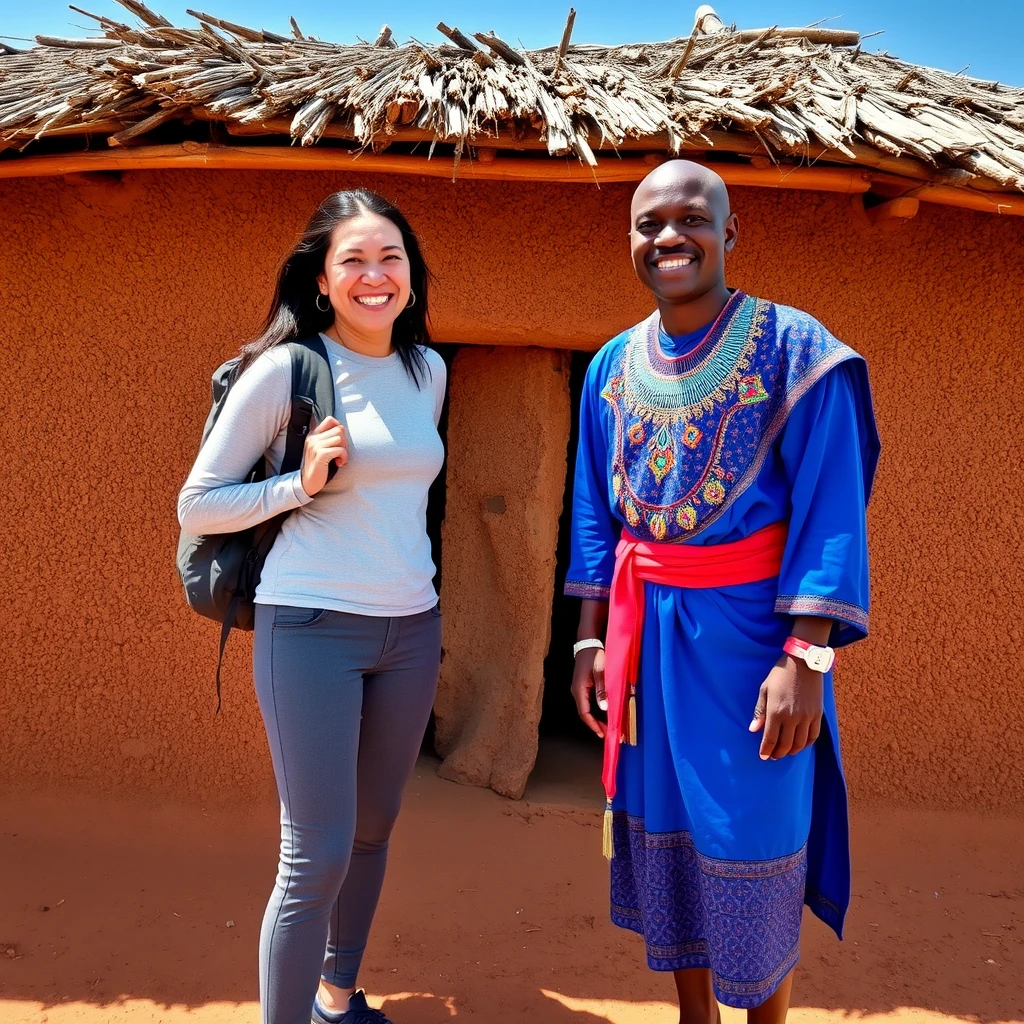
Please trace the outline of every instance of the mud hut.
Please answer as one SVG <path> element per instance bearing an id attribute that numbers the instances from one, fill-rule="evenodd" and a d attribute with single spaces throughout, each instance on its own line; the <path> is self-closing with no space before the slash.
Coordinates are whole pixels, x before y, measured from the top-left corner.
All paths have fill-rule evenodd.
<path id="1" fill-rule="evenodd" d="M 1024 275 L 1024 91 L 917 66 L 862 49 L 857 33 L 821 28 L 736 30 L 706 8 L 670 42 L 607 47 L 574 44 L 571 13 L 561 43 L 535 52 L 440 24 L 438 41 L 397 43 L 386 25 L 375 42 L 346 45 L 252 29 L 193 11 L 198 27 L 177 28 L 135 0 L 122 0 L 136 26 L 99 17 L 95 39 L 39 38 L 32 50 L 0 52 L 0 281 L 5 300 L 0 336 L 7 387 L 3 428 L 10 495 L 3 508 L 6 655 L 0 698 L 3 785 L 133 791 L 193 799 L 251 799 L 273 790 L 256 703 L 249 698 L 246 644 L 234 643 L 224 714 L 213 717 L 214 629 L 185 608 L 173 567 L 175 495 L 192 459 L 208 403 L 207 375 L 259 322 L 276 262 L 319 198 L 338 187 L 370 186 L 398 202 L 422 235 L 438 282 L 433 329 L 451 369 L 447 469 L 430 512 L 447 622 L 434 737 L 444 776 L 519 796 L 536 757 L 540 717 L 556 724 L 565 712 L 575 605 L 560 596 L 573 451 L 575 398 L 590 352 L 648 312 L 648 298 L 632 281 L 624 237 L 632 185 L 667 155 L 682 154 L 713 166 L 729 183 L 743 234 L 729 270 L 732 285 L 807 309 L 868 357 L 886 452 L 871 513 L 874 560 L 873 638 L 842 659 L 837 684 L 854 797 L 924 807 L 1024 807 L 1024 704 L 1019 699 L 1024 597 L 1014 566 L 1021 553 L 1019 438 L 1024 424 L 1012 361 Z"/>

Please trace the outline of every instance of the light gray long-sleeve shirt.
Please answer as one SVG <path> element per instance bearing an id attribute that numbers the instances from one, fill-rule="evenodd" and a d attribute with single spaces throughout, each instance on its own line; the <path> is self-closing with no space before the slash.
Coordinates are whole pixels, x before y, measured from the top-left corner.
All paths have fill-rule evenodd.
<path id="1" fill-rule="evenodd" d="M 374 616 L 402 616 L 429 610 L 438 600 L 432 582 L 435 570 L 426 529 L 427 491 L 443 465 L 444 451 L 437 429 L 446 387 L 446 367 L 437 352 L 423 349 L 428 370 L 418 388 L 396 354 L 377 358 L 354 353 L 322 335 L 335 377 L 335 416 L 346 429 L 349 459 L 313 499 L 303 491 L 299 471 L 252 483 L 241 482 L 264 452 L 275 475 L 283 459 L 291 399 L 291 367 L 287 349 L 278 346 L 258 358 L 231 388 L 223 408 L 178 497 L 178 518 L 183 530 L 196 535 L 242 531 L 286 511 L 291 511 L 267 558 L 255 599 L 257 603 L 316 608 Z"/>

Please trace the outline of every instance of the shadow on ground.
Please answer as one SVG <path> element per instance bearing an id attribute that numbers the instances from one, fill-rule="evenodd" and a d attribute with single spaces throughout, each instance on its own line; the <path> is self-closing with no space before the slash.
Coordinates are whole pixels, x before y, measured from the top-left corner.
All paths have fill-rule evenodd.
<path id="1" fill-rule="evenodd" d="M 276 862 L 276 809 L 175 808 L 37 797 L 5 800 L 0 806 L 0 1016 L 4 1024 L 75 1021 L 257 1021 L 255 956 L 260 920 Z M 672 1022 L 670 979 L 643 969 L 639 941 L 606 923 L 606 868 L 601 858 L 597 814 L 554 774 L 536 779 L 521 804 L 438 780 L 428 759 L 418 766 L 393 845 L 389 879 L 361 981 L 399 1024 L 435 1024 L 473 1015 L 491 1024 L 527 1020 L 535 1024 Z M 848 1015 L 891 1015 L 925 1021 L 958 1018 L 984 1022 L 1024 1021 L 1024 879 L 1018 821 L 931 813 L 861 809 L 854 817 L 855 894 L 846 940 L 842 945 L 814 919 L 807 920 L 792 1020 L 837 1020 Z"/>

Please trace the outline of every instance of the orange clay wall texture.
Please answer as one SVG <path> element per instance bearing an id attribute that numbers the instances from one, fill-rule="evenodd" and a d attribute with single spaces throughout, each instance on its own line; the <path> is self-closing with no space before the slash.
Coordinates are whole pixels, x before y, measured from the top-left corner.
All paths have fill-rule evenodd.
<path id="1" fill-rule="evenodd" d="M 189 467 L 208 405 L 207 374 L 253 329 L 266 304 L 276 263 L 318 200 L 335 188 L 366 184 L 397 200 L 420 232 L 438 280 L 434 302 L 436 336 L 448 342 L 593 347 L 647 313 L 649 304 L 633 280 L 625 249 L 630 186 L 595 187 L 267 173 L 139 172 L 107 186 L 85 186 L 56 179 L 1 182 L 0 349 L 6 397 L 2 426 L 6 497 L 0 512 L 4 653 L 0 694 L 0 786 L 135 792 L 193 800 L 246 800 L 272 793 L 269 759 L 249 680 L 248 642 L 234 639 L 226 665 L 225 709 L 214 718 L 215 627 L 186 610 L 174 569 L 176 492 Z M 871 639 L 843 657 L 838 682 L 845 759 L 854 799 L 922 806 L 1015 809 L 1024 807 L 1022 503 L 1019 309 L 1024 289 L 1024 221 L 922 205 L 919 216 L 891 234 L 858 222 L 845 196 L 735 189 L 742 236 L 729 270 L 732 285 L 810 310 L 869 359 L 884 452 L 871 514 L 874 590 Z M 492 424 L 485 458 L 503 457 L 501 424 Z"/>

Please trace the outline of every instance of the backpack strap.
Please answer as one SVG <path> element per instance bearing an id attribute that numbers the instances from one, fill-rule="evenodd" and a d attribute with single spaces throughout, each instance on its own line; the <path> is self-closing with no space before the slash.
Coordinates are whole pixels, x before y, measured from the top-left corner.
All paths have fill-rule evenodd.
<path id="1" fill-rule="evenodd" d="M 221 673 L 224 654 L 228 638 L 235 622 L 238 608 L 241 600 L 241 591 L 237 590 L 232 598 L 222 624 L 220 636 L 218 659 L 216 671 L 216 683 L 217 703 L 216 714 L 220 713 L 222 701 Z"/>
<path id="2" fill-rule="evenodd" d="M 320 336 L 316 335 L 288 343 L 292 369 L 292 406 L 281 473 L 293 472 L 301 467 L 304 443 L 314 417 L 318 423 L 334 414 L 334 387 L 333 372 L 325 346 Z M 328 468 L 328 480 L 332 479 L 338 467 L 332 462 Z"/>

